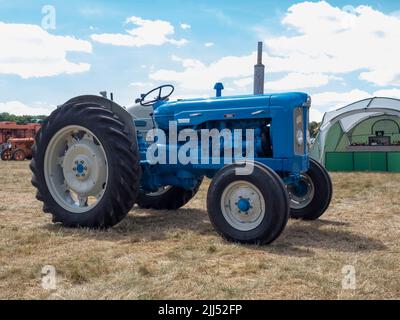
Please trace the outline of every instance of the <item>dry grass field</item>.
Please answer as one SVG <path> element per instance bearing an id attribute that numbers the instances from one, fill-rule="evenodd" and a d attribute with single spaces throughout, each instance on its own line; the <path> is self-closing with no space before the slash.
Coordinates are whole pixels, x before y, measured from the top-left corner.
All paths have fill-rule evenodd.
<path id="1" fill-rule="evenodd" d="M 49 216 L 42 213 L 40 204 L 34 197 L 35 192 L 30 183 L 29 163 L 0 162 L 0 299 L 158 299 L 382 299 L 400 299 L 400 175 L 367 173 L 333 174 L 334 196 L 331 207 L 319 222 L 290 221 L 282 236 L 270 246 L 245 246 L 226 242 L 217 235 L 210 224 L 205 208 L 205 200 L 208 183 L 204 183 L 198 195 L 184 208 L 175 212 L 162 212 L 134 209 L 122 223 L 108 231 L 72 230 L 53 225 Z M 48 291 L 41 287 L 41 271 L 44 265 L 54 265 L 57 273 L 57 289 Z M 342 289 L 342 268 L 346 265 L 354 266 L 356 274 L 356 289 Z"/>

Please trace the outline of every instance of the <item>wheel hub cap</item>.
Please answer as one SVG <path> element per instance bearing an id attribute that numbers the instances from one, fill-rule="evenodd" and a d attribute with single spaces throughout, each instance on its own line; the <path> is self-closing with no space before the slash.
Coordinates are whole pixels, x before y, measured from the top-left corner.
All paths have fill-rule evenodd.
<path id="1" fill-rule="evenodd" d="M 82 165 L 80 162 L 75 169 L 80 174 L 84 173 L 85 169 L 86 170 L 84 166 L 83 165 L 83 160 L 80 161 L 82 161 Z"/>
<path id="2" fill-rule="evenodd" d="M 74 161 L 74 165 L 72 168 L 73 172 L 74 172 L 77 174 L 75 175 L 78 180 L 86 180 L 89 176 L 89 172 L 91 165 L 92 165 L 90 160 L 85 157 L 84 156 L 85 159 L 82 158 L 84 157 L 78 157 L 77 160 Z"/>
<path id="3" fill-rule="evenodd" d="M 249 199 L 245 199 L 241 198 L 237 203 L 237 208 L 238 206 L 239 210 L 243 212 L 247 212 L 250 208 L 251 207 L 250 204 Z"/>

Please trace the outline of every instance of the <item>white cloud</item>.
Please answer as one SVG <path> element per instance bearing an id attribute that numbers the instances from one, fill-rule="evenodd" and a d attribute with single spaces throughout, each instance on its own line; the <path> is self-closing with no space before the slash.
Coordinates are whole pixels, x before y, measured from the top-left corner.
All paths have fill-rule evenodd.
<path id="1" fill-rule="evenodd" d="M 295 36 L 270 37 L 265 40 L 269 54 L 267 62 L 272 72 L 276 71 L 338 74 L 359 71 L 359 78 L 380 86 L 391 85 L 400 85 L 400 48 L 397 44 L 400 37 L 400 18 L 392 15 L 387 15 L 368 6 L 359 6 L 351 10 L 334 7 L 324 1 L 319 2 L 304 2 L 291 6 L 282 22 Z"/>
<path id="2" fill-rule="evenodd" d="M 77 63 L 69 61 L 66 56 L 68 52 L 77 52 L 92 53 L 92 47 L 90 42 L 78 39 L 68 36 L 57 36 L 50 34 L 39 26 L 28 24 L 11 24 L 0 22 L 0 37 L 1 41 L 0 60 L 0 74 L 10 74 L 17 75 L 23 78 L 41 77 L 52 76 L 66 73 L 67 74 L 80 73 L 90 70 L 90 64 L 79 62 Z"/>
<path id="3" fill-rule="evenodd" d="M 185 30 L 190 29 L 191 29 L 191 25 L 185 23 L 181 23 L 180 25 L 181 29 Z"/>
<path id="4" fill-rule="evenodd" d="M 349 104 L 353 102 L 367 98 L 371 96 L 371 94 L 365 91 L 357 89 L 346 92 L 336 92 L 332 91 L 314 94 L 312 96 L 312 104 L 314 108 L 320 109 L 323 111 L 330 111 Z"/>
<path id="5" fill-rule="evenodd" d="M 279 80 L 273 81 L 267 81 L 265 85 L 267 90 L 278 91 L 296 90 L 298 89 L 313 88 L 320 87 L 328 84 L 330 80 L 335 79 L 337 80 L 338 78 L 333 76 L 316 73 L 312 74 L 298 73 L 290 73 Z"/>
<path id="6" fill-rule="evenodd" d="M 384 97 L 395 98 L 400 99 L 400 89 L 396 89 L 394 88 L 392 89 L 384 89 L 376 91 L 373 94 L 373 96 L 378 97 Z"/>
<path id="7" fill-rule="evenodd" d="M 204 66 L 204 64 L 198 60 L 194 59 L 184 59 L 178 56 L 174 55 L 172 55 L 170 60 L 181 63 L 183 67 L 188 68 L 203 68 Z"/>
<path id="8" fill-rule="evenodd" d="M 252 77 L 247 77 L 242 79 L 234 80 L 233 83 L 234 85 L 240 88 L 247 88 L 253 85 L 254 78 Z"/>
<path id="9" fill-rule="evenodd" d="M 45 107 L 41 104 L 33 106 L 29 106 L 19 101 L 10 101 L 6 102 L 0 103 L 0 113 L 5 112 L 16 115 L 48 115 L 56 108 L 55 106 Z"/>
<path id="10" fill-rule="evenodd" d="M 214 46 L 214 43 L 212 42 L 207 42 L 203 45 L 206 47 L 210 47 Z"/>
<path id="11" fill-rule="evenodd" d="M 115 34 L 111 33 L 97 34 L 92 34 L 90 38 L 94 41 L 105 44 L 110 44 L 116 46 L 141 47 L 148 45 L 159 46 L 168 43 L 178 46 L 185 45 L 188 41 L 184 39 L 177 40 L 170 37 L 176 32 L 173 26 L 170 22 L 161 20 L 146 20 L 136 16 L 132 16 L 126 20 L 126 23 L 135 25 L 136 27 L 126 30 L 126 33 L 122 34 L 119 33 Z"/>
<path id="12" fill-rule="evenodd" d="M 161 69 L 150 74 L 150 79 L 158 81 L 174 81 L 181 89 L 186 90 L 188 89 L 196 92 L 201 91 L 210 90 L 216 82 L 226 79 L 230 79 L 234 80 L 240 78 L 251 76 L 253 72 L 253 67 L 255 59 L 255 53 L 248 56 L 241 57 L 235 56 L 227 56 L 208 65 L 205 64 L 199 60 L 193 59 L 186 59 L 175 56 L 172 56 L 172 60 L 180 63 L 183 68 L 183 71 Z"/>
<path id="13" fill-rule="evenodd" d="M 150 82 L 132 82 L 130 85 L 130 86 L 135 87 L 143 88 L 148 87 L 150 89 L 154 87 L 154 85 Z"/>
<path id="14" fill-rule="evenodd" d="M 319 122 L 322 121 L 322 120 L 324 113 L 314 108 L 310 108 L 309 114 L 309 118 L 310 122 L 313 121 Z"/>
<path id="15" fill-rule="evenodd" d="M 172 55 L 172 60 L 180 63 L 184 69 L 183 71 L 169 70 L 161 69 L 150 74 L 150 79 L 160 81 L 173 81 L 178 84 L 181 88 L 202 91 L 210 88 L 216 81 L 232 80 L 234 85 L 238 88 L 246 88 L 250 90 L 253 82 L 253 67 L 256 60 L 255 52 L 247 56 L 227 56 L 208 65 L 205 64 L 199 60 L 193 59 L 186 59 Z M 341 80 L 341 78 L 335 76 L 318 73 L 299 73 L 290 73 L 275 81 L 268 81 L 268 77 L 265 85 L 266 90 L 279 91 L 285 91 L 299 89 L 314 88 L 326 85 L 332 80 Z M 269 67 L 267 64 L 267 78 L 268 76 Z"/>

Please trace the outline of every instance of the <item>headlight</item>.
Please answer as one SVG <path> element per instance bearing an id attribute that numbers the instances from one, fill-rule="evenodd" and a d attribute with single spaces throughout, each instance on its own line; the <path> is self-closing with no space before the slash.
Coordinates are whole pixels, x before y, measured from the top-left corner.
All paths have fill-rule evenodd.
<path id="1" fill-rule="evenodd" d="M 298 129 L 296 133 L 296 137 L 297 143 L 299 146 L 302 146 L 304 141 L 304 137 L 303 132 L 301 129 Z"/>
<path id="2" fill-rule="evenodd" d="M 305 152 L 305 131 L 304 118 L 303 114 L 304 110 L 303 107 L 299 107 L 294 109 L 294 120 L 293 137 L 294 151 L 296 155 L 303 155 Z"/>

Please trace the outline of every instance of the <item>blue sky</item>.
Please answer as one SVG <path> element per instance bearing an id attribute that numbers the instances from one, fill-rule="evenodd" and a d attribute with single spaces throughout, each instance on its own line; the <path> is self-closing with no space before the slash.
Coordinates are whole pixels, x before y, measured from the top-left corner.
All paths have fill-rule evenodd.
<path id="1" fill-rule="evenodd" d="M 177 86 L 175 98 L 213 95 L 212 84 L 219 80 L 225 83 L 225 95 L 251 93 L 251 78 L 256 42 L 262 39 L 265 43 L 265 62 L 267 70 L 266 87 L 268 92 L 301 91 L 311 93 L 314 99 L 313 119 L 318 120 L 325 111 L 371 95 L 400 96 L 400 46 L 398 42 L 400 34 L 400 2 L 395 0 L 377 1 L 335 1 L 319 2 L 251 0 L 247 1 L 159 1 L 23 1 L 0 0 L 0 112 L 29 113 L 48 113 L 56 105 L 64 102 L 73 96 L 106 90 L 114 92 L 116 101 L 129 106 L 139 94 L 157 85 L 171 82 Z M 55 8 L 55 29 L 48 29 L 41 23 L 50 11 L 41 12 L 46 4 Z"/>

